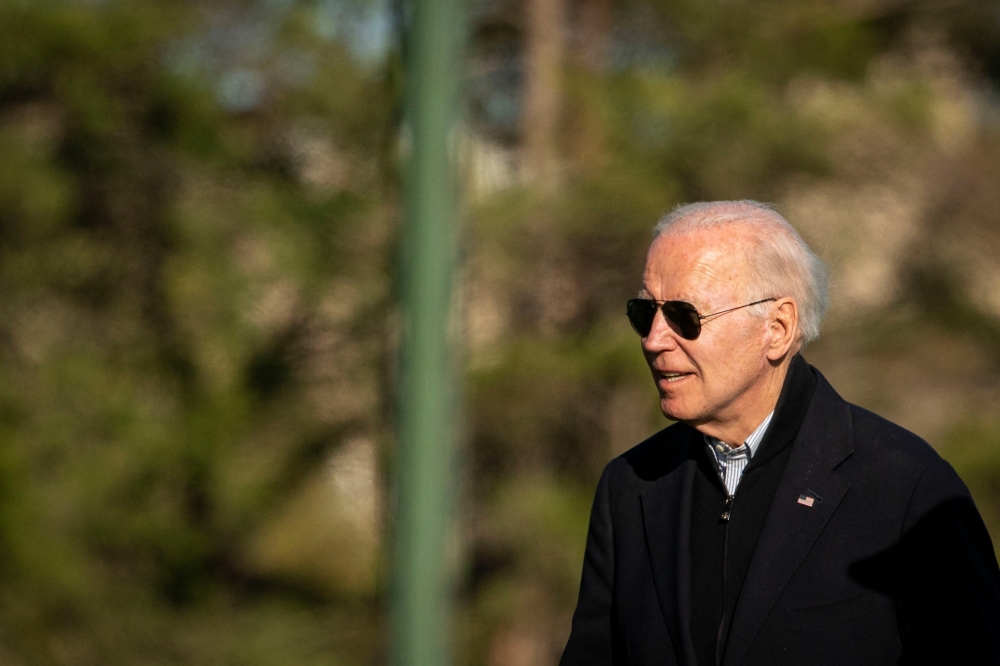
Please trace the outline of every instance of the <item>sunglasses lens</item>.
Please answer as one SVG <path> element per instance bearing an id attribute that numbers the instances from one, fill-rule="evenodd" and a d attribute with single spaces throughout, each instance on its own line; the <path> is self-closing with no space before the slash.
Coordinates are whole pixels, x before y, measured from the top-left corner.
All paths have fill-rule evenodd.
<path id="1" fill-rule="evenodd" d="M 649 335 L 656 312 L 656 303 L 650 299 L 632 299 L 627 302 L 626 314 L 633 329 L 643 338 Z"/>
<path id="2" fill-rule="evenodd" d="M 688 340 L 694 340 L 700 335 L 701 327 L 701 320 L 696 309 L 688 303 L 680 301 L 667 301 L 662 307 L 663 312 L 665 317 L 677 327 L 680 336 Z"/>

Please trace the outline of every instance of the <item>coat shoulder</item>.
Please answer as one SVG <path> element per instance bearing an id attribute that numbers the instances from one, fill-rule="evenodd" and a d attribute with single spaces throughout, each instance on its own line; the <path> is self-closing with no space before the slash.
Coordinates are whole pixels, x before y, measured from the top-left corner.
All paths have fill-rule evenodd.
<path id="1" fill-rule="evenodd" d="M 951 465 L 921 437 L 865 409 L 851 405 L 852 417 L 855 436 L 855 450 L 866 462 L 865 467 L 886 484 L 901 483 L 911 491 L 911 510 L 919 512 L 922 504 L 932 505 L 948 498 L 970 498 L 967 487 Z"/>
<path id="2" fill-rule="evenodd" d="M 855 450 L 869 456 L 885 458 L 895 466 L 902 466 L 914 469 L 923 469 L 928 465 L 941 460 L 940 455 L 921 437 L 897 424 L 868 410 L 853 404 L 849 404 L 853 429 Z"/>
<path id="3" fill-rule="evenodd" d="M 687 459 L 690 446 L 696 432 L 690 427 L 680 423 L 675 423 L 654 434 L 642 442 L 610 461 L 603 472 L 610 483 L 625 483 L 629 485 L 641 484 L 654 481 L 673 470 Z"/>

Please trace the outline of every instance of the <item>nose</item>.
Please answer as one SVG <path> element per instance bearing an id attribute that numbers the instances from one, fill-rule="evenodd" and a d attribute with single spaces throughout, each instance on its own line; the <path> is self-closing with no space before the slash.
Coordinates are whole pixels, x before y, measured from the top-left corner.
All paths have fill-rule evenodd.
<path id="1" fill-rule="evenodd" d="M 642 345 L 645 352 L 652 354 L 673 350 L 678 347 L 677 334 L 672 328 L 664 316 L 662 312 L 658 309 L 654 317 L 650 332 L 646 337 L 642 339 Z"/>

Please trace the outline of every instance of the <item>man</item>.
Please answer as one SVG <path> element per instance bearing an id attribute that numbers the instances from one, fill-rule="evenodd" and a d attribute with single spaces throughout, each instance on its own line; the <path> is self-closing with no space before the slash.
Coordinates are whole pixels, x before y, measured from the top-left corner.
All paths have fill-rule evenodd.
<path id="1" fill-rule="evenodd" d="M 645 263 L 642 292 L 626 308 L 658 388 L 662 413 L 676 422 L 608 464 L 599 483 L 591 516 L 579 601 L 561 665 L 737 666 L 900 664 L 1000 664 L 1000 574 L 990 538 L 963 483 L 948 464 L 917 436 L 844 400 L 797 352 L 818 334 L 827 299 L 825 268 L 783 217 L 760 203 L 744 201 L 694 204 L 679 208 L 659 223 Z"/>

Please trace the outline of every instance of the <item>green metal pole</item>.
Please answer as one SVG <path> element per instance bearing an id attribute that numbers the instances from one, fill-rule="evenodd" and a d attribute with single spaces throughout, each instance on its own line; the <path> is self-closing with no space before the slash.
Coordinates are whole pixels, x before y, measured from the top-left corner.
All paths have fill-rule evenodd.
<path id="1" fill-rule="evenodd" d="M 448 336 L 455 255 L 455 167 L 452 146 L 459 74 L 460 14 L 457 0 L 413 0 L 412 23 L 408 41 L 407 118 L 412 144 L 406 171 L 406 212 L 401 244 L 400 291 L 403 309 L 400 391 L 398 404 L 397 509 L 393 620 L 392 661 L 395 666 L 446 666 L 449 662 L 449 588 L 446 544 L 448 535 L 452 453 L 454 388 Z"/>

